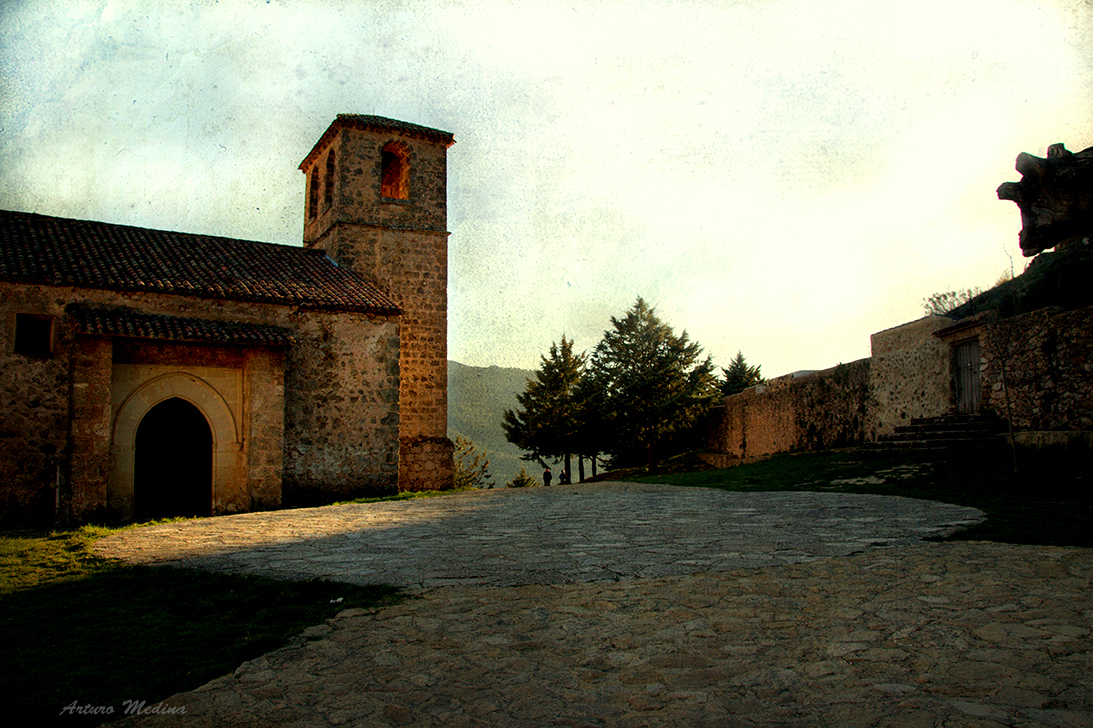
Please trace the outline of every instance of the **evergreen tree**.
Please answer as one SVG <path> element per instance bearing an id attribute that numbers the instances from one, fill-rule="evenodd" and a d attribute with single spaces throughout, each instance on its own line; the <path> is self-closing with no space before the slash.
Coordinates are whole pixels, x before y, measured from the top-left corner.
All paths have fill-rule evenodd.
<path id="1" fill-rule="evenodd" d="M 527 469 L 521 468 L 520 472 L 511 480 L 506 483 L 504 487 L 511 488 L 515 488 L 534 487 L 539 485 L 538 481 L 525 471 Z"/>
<path id="2" fill-rule="evenodd" d="M 590 365 L 592 383 L 599 394 L 600 426 L 608 439 L 605 450 L 612 455 L 613 465 L 627 464 L 644 459 L 650 466 L 656 462 L 659 446 L 670 436 L 693 427 L 708 410 L 719 393 L 710 357 L 701 360 L 701 345 L 690 341 L 686 331 L 678 336 L 656 316 L 655 311 L 641 297 L 622 319 L 611 318 L 613 330 L 607 331 L 593 353 Z"/>
<path id="3" fill-rule="evenodd" d="M 721 385 L 721 393 L 726 396 L 738 393 L 763 381 L 760 370 L 760 366 L 749 366 L 741 352 L 739 351 L 728 368 L 722 368 L 724 379 Z"/>
<path id="4" fill-rule="evenodd" d="M 577 431 L 575 441 L 575 451 L 579 457 L 579 479 L 584 480 L 584 457 L 589 458 L 593 477 L 597 476 L 597 468 L 600 454 L 607 451 L 609 440 L 606 427 L 604 386 L 591 367 L 586 367 L 576 386 L 574 393 L 577 406 Z"/>
<path id="5" fill-rule="evenodd" d="M 489 471 L 489 461 L 486 453 L 478 450 L 471 440 L 456 434 L 455 441 L 456 448 L 454 455 L 454 488 L 493 488 L 492 476 Z"/>
<path id="6" fill-rule="evenodd" d="M 549 356 L 543 356 L 534 380 L 529 380 L 525 391 L 517 397 L 518 409 L 504 411 L 503 427 L 507 439 L 525 451 L 524 460 L 541 462 L 545 459 L 565 459 L 568 471 L 568 454 L 576 452 L 580 428 L 579 424 L 580 408 L 576 396 L 576 388 L 584 368 L 586 355 L 573 353 L 573 343 L 563 336 L 560 344 L 551 344 Z"/>

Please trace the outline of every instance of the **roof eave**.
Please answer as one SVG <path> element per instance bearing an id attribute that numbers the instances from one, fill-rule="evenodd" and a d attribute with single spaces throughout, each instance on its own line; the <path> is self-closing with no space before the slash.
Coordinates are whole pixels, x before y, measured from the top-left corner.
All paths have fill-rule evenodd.
<path id="1" fill-rule="evenodd" d="M 374 131 L 389 131 L 404 136 L 418 138 L 434 142 L 443 142 L 448 149 L 455 143 L 454 135 L 450 132 L 373 115 L 338 114 L 305 158 L 300 162 L 299 169 L 304 172 L 317 157 L 321 155 L 339 131 L 343 128 L 350 128 Z"/>

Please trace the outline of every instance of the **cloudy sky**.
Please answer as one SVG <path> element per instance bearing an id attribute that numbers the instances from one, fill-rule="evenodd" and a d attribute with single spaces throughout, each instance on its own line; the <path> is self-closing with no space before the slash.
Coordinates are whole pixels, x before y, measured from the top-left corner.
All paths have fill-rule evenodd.
<path id="1" fill-rule="evenodd" d="M 990 285 L 1006 270 L 1022 271 L 1017 207 L 994 196 L 1000 182 L 1020 179 L 1012 164 L 1021 150 L 1043 156 L 1049 143 L 1063 142 L 1074 152 L 1093 145 L 1093 3 L 1089 0 L 804 0 L 452 1 L 156 0 L 6 1 L 0 5 L 0 206 L 8 209 L 298 245 L 302 231 L 304 179 L 297 166 L 338 112 L 377 114 L 450 131 L 458 142 L 449 150 L 450 358 L 466 364 L 536 368 L 540 356 L 564 334 L 587 350 L 641 295 L 677 330 L 685 329 L 723 366 L 740 350 L 769 377 L 868 357 L 870 333 L 920 317 L 923 297 L 940 290 Z"/>

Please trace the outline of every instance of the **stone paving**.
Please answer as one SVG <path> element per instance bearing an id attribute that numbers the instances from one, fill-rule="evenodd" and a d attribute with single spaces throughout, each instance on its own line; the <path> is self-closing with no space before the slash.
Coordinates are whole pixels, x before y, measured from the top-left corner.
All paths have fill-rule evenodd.
<path id="1" fill-rule="evenodd" d="M 413 598 L 375 611 L 346 610 L 327 623 L 310 628 L 286 647 L 241 665 L 234 673 L 163 701 L 159 713 L 132 717 L 112 725 L 277 726 L 962 726 L 1093 726 L 1093 551 L 985 543 L 923 543 L 981 517 L 975 510 L 911 499 L 819 493 L 738 493 L 627 484 L 601 484 L 521 491 L 489 491 L 411 501 L 236 516 L 135 529 L 98 542 L 101 552 L 136 561 L 407 586 Z"/>
<path id="2" fill-rule="evenodd" d="M 430 588 L 460 584 L 494 585 L 550 584 L 685 574 L 781 564 L 858 552 L 871 546 L 913 543 L 982 519 L 975 509 L 927 501 L 880 496 L 798 492 L 734 493 L 707 489 L 625 483 L 608 483 L 545 488 L 480 490 L 434 498 L 270 512 L 161 524 L 120 533 L 97 544 L 102 554 L 141 563 L 168 563 L 215 570 L 260 573 L 286 578 L 325 578 L 353 583 L 383 583 L 406 588 Z"/>

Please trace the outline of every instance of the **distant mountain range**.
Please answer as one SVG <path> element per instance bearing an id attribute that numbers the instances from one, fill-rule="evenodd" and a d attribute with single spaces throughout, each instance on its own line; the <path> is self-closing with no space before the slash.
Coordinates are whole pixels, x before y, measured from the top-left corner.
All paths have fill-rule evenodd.
<path id="1" fill-rule="evenodd" d="M 520 460 L 521 450 L 506 440 L 502 424 L 504 410 L 518 407 L 516 397 L 525 390 L 528 379 L 535 377 L 535 371 L 492 366 L 487 368 L 469 366 L 448 360 L 448 436 L 454 440 L 457 435 L 470 439 L 478 449 L 486 452 L 490 462 L 490 470 L 495 487 L 501 487 L 515 476 L 523 466 L 536 479 L 541 475 L 537 465 Z"/>

